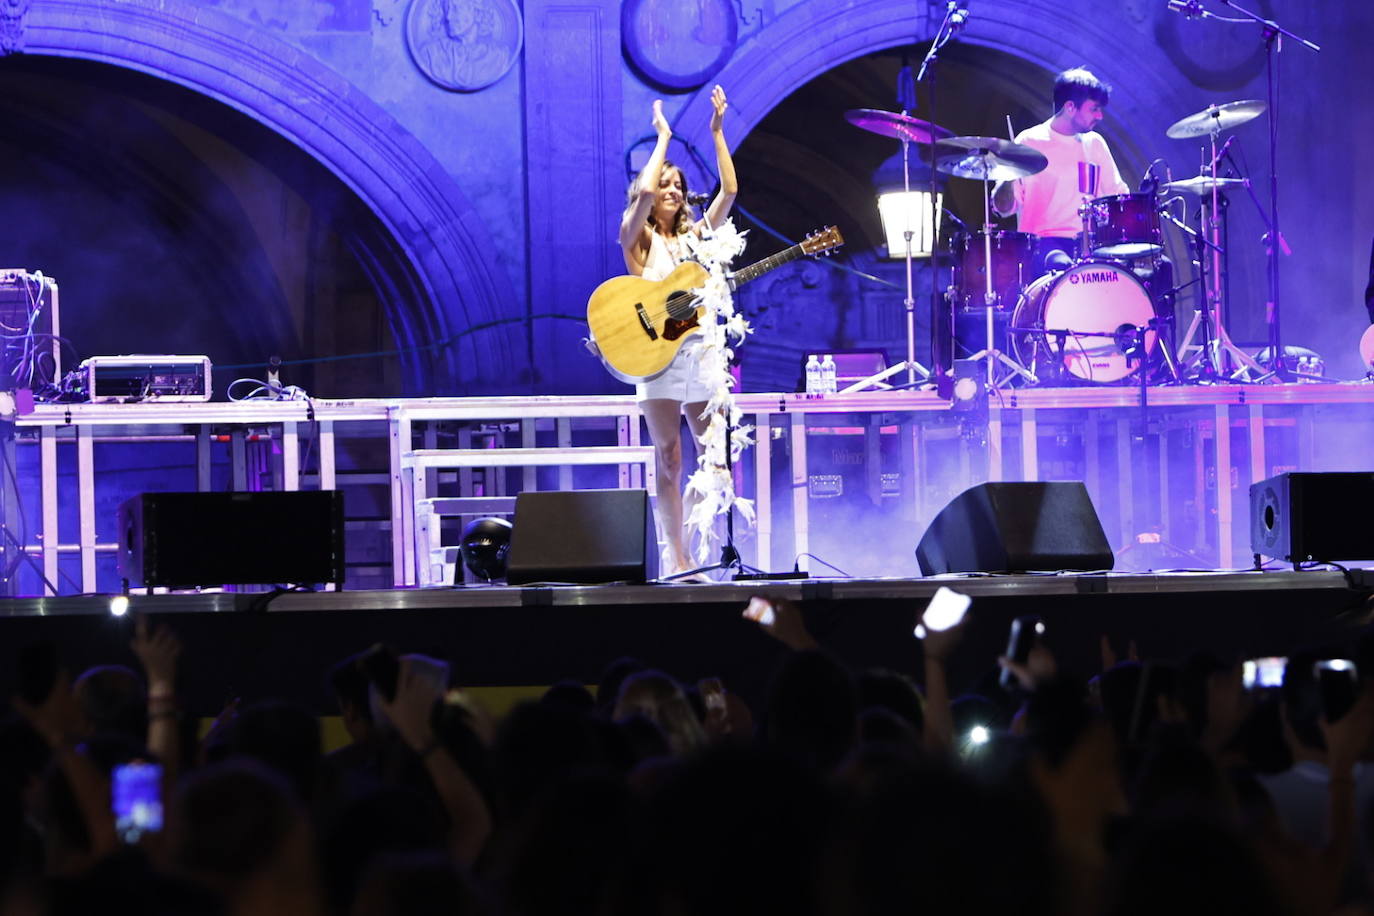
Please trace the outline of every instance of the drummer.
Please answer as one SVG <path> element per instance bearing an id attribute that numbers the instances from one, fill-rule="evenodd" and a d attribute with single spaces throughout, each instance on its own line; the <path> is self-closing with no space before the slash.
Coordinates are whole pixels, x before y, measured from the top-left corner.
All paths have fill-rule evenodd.
<path id="1" fill-rule="evenodd" d="M 1079 208 L 1085 196 L 1090 198 L 1129 193 L 1131 189 L 1123 180 L 1104 138 L 1094 130 L 1109 100 L 1110 88 L 1084 67 L 1061 72 L 1055 80 L 1053 98 L 1055 113 L 1049 120 L 1022 131 L 1014 141 L 1038 150 L 1048 158 L 1048 166 L 1037 174 L 1011 181 L 998 182 L 993 190 L 992 207 L 1000 216 L 1017 215 L 1019 231 L 1039 235 L 1039 246 L 1032 276 L 1039 276 L 1051 268 L 1065 269 L 1077 253 L 1077 238 L 1083 226 Z M 1079 193 L 1079 162 L 1099 165 L 1097 187 L 1089 194 Z M 1049 257 L 1056 250 L 1066 253 L 1060 256 Z"/>

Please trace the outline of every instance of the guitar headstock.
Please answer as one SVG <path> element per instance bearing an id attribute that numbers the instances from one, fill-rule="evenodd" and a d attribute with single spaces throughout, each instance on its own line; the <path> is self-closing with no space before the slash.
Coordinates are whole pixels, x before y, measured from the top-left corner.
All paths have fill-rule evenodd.
<path id="1" fill-rule="evenodd" d="M 816 255 L 828 252 L 843 245 L 844 241 L 837 227 L 831 226 L 810 233 L 800 244 L 805 255 Z"/>

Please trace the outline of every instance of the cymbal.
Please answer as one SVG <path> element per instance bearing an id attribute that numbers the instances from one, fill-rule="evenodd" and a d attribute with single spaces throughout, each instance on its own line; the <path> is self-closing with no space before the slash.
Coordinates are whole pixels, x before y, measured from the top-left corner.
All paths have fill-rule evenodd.
<path id="1" fill-rule="evenodd" d="M 1166 183 L 1160 186 L 1161 190 L 1196 194 L 1201 195 L 1210 193 L 1213 188 L 1220 190 L 1246 186 L 1249 179 L 1200 175 L 1190 178 Z"/>
<path id="2" fill-rule="evenodd" d="M 1212 105 L 1202 111 L 1179 120 L 1166 130 L 1167 137 L 1174 139 L 1186 139 L 1205 136 L 1214 131 L 1228 130 L 1247 122 L 1263 113 L 1267 107 L 1265 101 L 1255 100 L 1246 100 L 1216 105 Z"/>
<path id="3" fill-rule="evenodd" d="M 845 117 L 850 123 L 862 129 L 885 136 L 916 143 L 928 144 L 937 139 L 952 136 L 952 131 L 902 113 L 868 109 L 854 109 L 846 112 Z"/>
<path id="4" fill-rule="evenodd" d="M 979 180 L 1001 181 L 1025 177 L 1042 171 L 1049 164 L 1046 156 L 1033 148 L 995 137 L 961 136 L 941 140 L 934 145 L 935 162 L 937 170 L 954 176 Z"/>

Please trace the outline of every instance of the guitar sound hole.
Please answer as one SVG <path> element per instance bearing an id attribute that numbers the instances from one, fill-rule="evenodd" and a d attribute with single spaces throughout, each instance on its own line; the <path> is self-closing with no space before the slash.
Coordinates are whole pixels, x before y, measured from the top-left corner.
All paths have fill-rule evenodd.
<path id="1" fill-rule="evenodd" d="M 676 291 L 667 298 L 667 310 L 670 318 L 679 321 L 690 321 L 696 317 L 695 299 L 688 293 L 683 291 Z"/>

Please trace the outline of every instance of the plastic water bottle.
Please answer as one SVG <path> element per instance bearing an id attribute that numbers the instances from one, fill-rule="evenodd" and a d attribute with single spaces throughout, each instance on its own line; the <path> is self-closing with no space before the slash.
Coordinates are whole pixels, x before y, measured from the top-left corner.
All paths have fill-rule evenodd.
<path id="1" fill-rule="evenodd" d="M 823 393 L 832 394 L 837 392 L 837 379 L 835 362 L 830 354 L 826 354 L 820 363 L 821 389 Z"/>
<path id="2" fill-rule="evenodd" d="M 819 394 L 822 390 L 822 374 L 821 363 L 817 355 L 811 353 L 805 365 L 805 376 L 806 392 L 808 396 Z"/>

